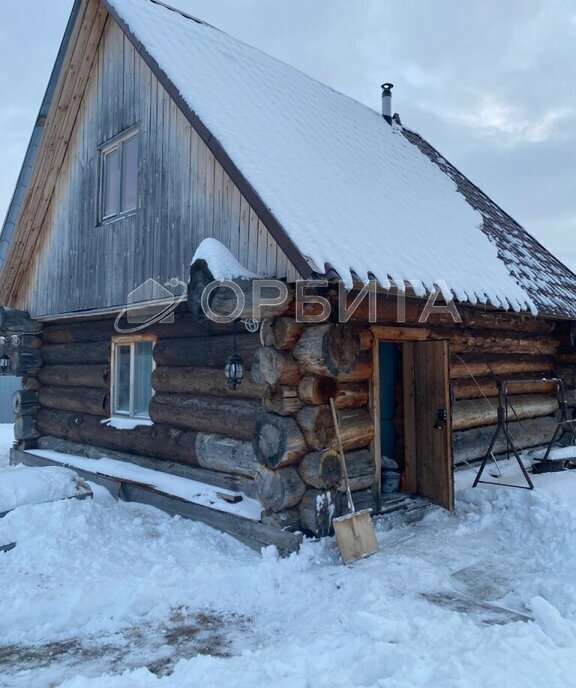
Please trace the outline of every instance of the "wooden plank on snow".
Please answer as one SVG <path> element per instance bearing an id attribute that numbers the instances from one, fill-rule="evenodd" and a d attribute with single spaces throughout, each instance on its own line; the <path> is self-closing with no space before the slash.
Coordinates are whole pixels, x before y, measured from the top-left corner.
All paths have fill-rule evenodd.
<path id="1" fill-rule="evenodd" d="M 124 501 L 141 503 L 156 507 L 167 513 L 202 522 L 208 525 L 231 535 L 253 549 L 259 551 L 266 546 L 275 545 L 280 553 L 285 556 L 297 551 L 303 540 L 302 534 L 290 532 L 208 507 L 187 501 L 160 491 L 152 487 L 97 474 L 73 467 L 74 471 L 82 478 L 104 486 L 115 496 Z M 11 465 L 22 463 L 29 466 L 47 466 L 52 465 L 61 466 L 62 463 L 39 456 L 30 451 L 11 449 Z"/>

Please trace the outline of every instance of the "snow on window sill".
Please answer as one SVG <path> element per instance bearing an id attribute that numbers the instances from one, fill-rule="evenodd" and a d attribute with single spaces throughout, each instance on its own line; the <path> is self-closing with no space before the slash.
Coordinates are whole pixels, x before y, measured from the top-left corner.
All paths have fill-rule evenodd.
<path id="1" fill-rule="evenodd" d="M 153 421 L 148 418 L 124 417 L 115 416 L 102 420 L 101 424 L 121 430 L 129 430 L 134 429 L 140 426 L 149 426 L 153 425 Z"/>

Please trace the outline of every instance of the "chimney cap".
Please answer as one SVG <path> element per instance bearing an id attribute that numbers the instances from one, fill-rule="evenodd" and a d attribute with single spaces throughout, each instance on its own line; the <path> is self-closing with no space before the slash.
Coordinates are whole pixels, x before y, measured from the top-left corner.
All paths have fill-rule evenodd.
<path id="1" fill-rule="evenodd" d="M 393 88 L 393 84 L 387 82 L 381 85 L 382 91 L 382 116 L 391 126 L 392 122 L 392 113 L 391 109 L 392 97 L 391 89 Z"/>

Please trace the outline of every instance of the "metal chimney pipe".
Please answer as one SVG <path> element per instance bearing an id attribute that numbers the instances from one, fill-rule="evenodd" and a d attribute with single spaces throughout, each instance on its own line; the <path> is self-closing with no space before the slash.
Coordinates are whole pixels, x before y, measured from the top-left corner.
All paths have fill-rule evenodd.
<path id="1" fill-rule="evenodd" d="M 393 87 L 393 83 L 385 83 L 381 85 L 382 91 L 382 115 L 386 121 L 390 124 L 392 124 L 392 95 L 391 90 Z"/>

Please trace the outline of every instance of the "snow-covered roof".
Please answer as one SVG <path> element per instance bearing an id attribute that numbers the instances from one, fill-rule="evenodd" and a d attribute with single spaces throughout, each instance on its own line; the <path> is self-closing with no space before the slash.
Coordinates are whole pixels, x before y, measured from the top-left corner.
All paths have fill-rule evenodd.
<path id="1" fill-rule="evenodd" d="M 497 307 L 574 316 L 576 307 L 576 277 L 430 147 L 421 137 L 397 125 L 389 125 L 380 114 L 209 25 L 151 0 L 106 0 L 109 6 L 170 80 L 195 115 L 219 143 L 268 208 L 315 273 L 334 269 L 346 284 L 375 277 L 383 287 L 409 284 L 418 296 L 431 291 L 438 282 L 446 286 L 459 301 L 488 303 Z"/>
<path id="2" fill-rule="evenodd" d="M 482 214 L 483 220 L 482 229 L 497 246 L 500 259 L 505 263 L 509 271 L 530 296 L 542 315 L 549 314 L 572 318 L 576 317 L 576 275 L 544 247 L 520 225 L 433 148 L 430 144 L 417 133 L 404 129 L 404 135 L 432 160 L 456 183 L 458 190 L 472 207 Z"/>

